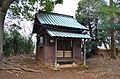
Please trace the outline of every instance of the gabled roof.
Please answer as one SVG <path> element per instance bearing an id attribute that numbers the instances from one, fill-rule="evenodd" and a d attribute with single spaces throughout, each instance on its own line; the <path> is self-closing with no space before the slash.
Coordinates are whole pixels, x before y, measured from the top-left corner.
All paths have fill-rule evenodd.
<path id="1" fill-rule="evenodd" d="M 52 25 L 64 27 L 76 28 L 83 29 L 88 29 L 82 25 L 81 24 L 76 21 L 78 20 L 76 20 L 71 16 L 61 14 L 53 13 L 49 13 L 42 11 L 41 11 L 35 15 L 37 16 L 37 17 L 40 23 L 43 24 Z"/>
<path id="2" fill-rule="evenodd" d="M 86 39 L 90 39 L 91 38 L 89 34 L 82 34 L 76 33 L 64 32 L 51 30 L 47 30 L 48 34 L 52 37 L 61 37 L 74 38 L 79 38 L 83 39 L 81 38 Z"/>

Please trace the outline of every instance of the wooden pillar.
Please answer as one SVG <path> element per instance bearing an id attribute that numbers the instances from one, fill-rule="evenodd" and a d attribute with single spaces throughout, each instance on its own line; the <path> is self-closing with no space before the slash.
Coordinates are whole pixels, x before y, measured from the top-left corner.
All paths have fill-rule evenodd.
<path id="1" fill-rule="evenodd" d="M 83 51 L 84 54 L 84 60 L 83 65 L 86 66 L 86 47 L 85 43 L 86 39 L 84 39 L 84 45 L 83 46 L 84 50 L 83 48 L 84 52 Z"/>
<path id="2" fill-rule="evenodd" d="M 57 68 L 57 39 L 55 39 L 55 68 Z"/>
<path id="3" fill-rule="evenodd" d="M 36 36 L 36 41 L 37 39 L 36 44 L 36 52 L 35 59 L 38 60 L 39 60 L 38 57 L 38 51 L 39 49 L 38 44 L 39 40 L 38 42 L 39 38 L 38 40 L 38 33 Z"/>

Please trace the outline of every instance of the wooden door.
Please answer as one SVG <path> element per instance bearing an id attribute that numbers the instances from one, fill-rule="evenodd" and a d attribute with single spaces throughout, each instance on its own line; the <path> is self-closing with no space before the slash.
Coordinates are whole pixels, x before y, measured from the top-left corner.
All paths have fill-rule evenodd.
<path id="1" fill-rule="evenodd" d="M 64 40 L 58 39 L 57 42 L 57 57 L 60 58 L 72 58 L 72 54 L 73 56 L 72 51 L 72 41 L 70 40 Z"/>

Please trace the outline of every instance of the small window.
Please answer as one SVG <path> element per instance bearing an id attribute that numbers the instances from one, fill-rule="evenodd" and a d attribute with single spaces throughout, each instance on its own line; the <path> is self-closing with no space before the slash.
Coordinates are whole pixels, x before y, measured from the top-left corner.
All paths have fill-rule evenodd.
<path id="1" fill-rule="evenodd" d="M 40 43 L 39 44 L 41 48 L 43 45 L 43 36 L 41 36 L 40 39 Z"/>

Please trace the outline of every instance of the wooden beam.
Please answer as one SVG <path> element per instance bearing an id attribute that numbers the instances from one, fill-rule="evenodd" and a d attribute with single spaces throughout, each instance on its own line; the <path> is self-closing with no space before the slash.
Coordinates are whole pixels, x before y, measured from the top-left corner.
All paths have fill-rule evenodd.
<path id="1" fill-rule="evenodd" d="M 86 39 L 84 39 L 84 45 L 83 46 L 84 50 L 83 48 L 84 52 L 83 51 L 84 55 L 84 60 L 83 65 L 86 66 L 86 44 L 85 46 L 86 41 L 85 43 Z"/>
<path id="2" fill-rule="evenodd" d="M 57 38 L 55 38 L 55 68 L 57 68 Z"/>

